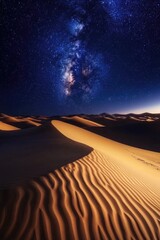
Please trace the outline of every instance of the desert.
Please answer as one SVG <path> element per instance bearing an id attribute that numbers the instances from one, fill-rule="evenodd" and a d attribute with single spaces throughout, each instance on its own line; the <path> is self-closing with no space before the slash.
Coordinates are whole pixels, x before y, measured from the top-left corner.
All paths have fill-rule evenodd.
<path id="1" fill-rule="evenodd" d="M 159 184 L 160 178 L 160 147 L 158 148 L 160 115 L 146 114 L 134 116 L 101 114 L 103 115 L 87 115 L 56 117 L 13 117 L 1 115 L 0 150 L 0 239 L 43 239 L 87 239 L 153 239 L 158 240 L 160 235 L 160 188 Z M 124 132 L 125 127 L 138 128 L 137 122 L 144 125 L 148 131 L 148 140 L 146 140 L 147 132 L 144 138 L 144 144 L 137 141 L 131 144 L 132 132 L 126 136 Z M 113 133 L 114 140 L 110 138 L 110 131 L 117 127 L 122 128 L 119 136 Z M 154 136 L 154 143 L 150 134 L 150 128 L 155 128 L 158 134 Z M 125 140 L 119 141 L 122 136 L 121 131 Z M 152 143 L 148 149 L 149 141 Z"/>

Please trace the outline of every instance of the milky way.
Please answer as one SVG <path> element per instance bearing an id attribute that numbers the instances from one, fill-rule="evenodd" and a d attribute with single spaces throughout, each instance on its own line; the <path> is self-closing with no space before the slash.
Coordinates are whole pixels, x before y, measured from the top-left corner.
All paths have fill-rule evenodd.
<path id="1" fill-rule="evenodd" d="M 130 0 L 47 0 L 26 1 L 24 0 L 15 1 L 7 0 L 1 2 L 1 10 L 2 8 L 1 21 L 2 32 L 1 60 L 0 103 L 1 111 L 16 114 L 65 114 L 86 112 L 90 113 L 131 111 L 139 107 L 154 105 L 160 103 L 160 27 L 160 1 Z"/>
<path id="2" fill-rule="evenodd" d="M 75 102 L 84 101 L 82 102 L 87 102 L 92 100 L 100 90 L 103 86 L 103 82 L 106 80 L 107 82 L 107 63 L 103 60 L 103 56 L 100 52 L 92 53 L 87 44 L 86 29 L 88 26 L 90 20 L 90 16 L 86 12 L 86 5 L 82 2 L 75 5 L 76 13 L 71 16 L 66 22 L 66 26 L 69 40 L 69 42 L 65 41 L 61 47 L 55 50 L 61 54 L 60 65 L 60 69 L 61 69 L 59 78 L 61 83 L 58 83 L 59 95 L 60 102 L 64 98 L 68 98 Z M 69 5 L 69 9 L 72 6 L 74 5 Z"/>

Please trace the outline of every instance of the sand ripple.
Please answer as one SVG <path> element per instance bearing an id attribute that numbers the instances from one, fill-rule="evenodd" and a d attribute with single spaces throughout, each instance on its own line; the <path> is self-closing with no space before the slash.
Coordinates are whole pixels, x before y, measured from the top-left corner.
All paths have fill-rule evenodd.
<path id="1" fill-rule="evenodd" d="M 160 235 L 160 206 L 158 194 L 147 186 L 141 181 L 132 177 L 125 171 L 118 166 L 108 157 L 95 150 L 83 158 L 67 165 L 53 172 L 48 175 L 32 181 L 29 185 L 17 187 L 10 190 L 4 190 L 0 192 L 0 239 L 5 239 L 16 240 L 20 239 L 27 240 L 33 239 L 50 240 L 54 239 L 58 240 L 81 239 L 91 240 L 106 239 L 116 240 L 133 239 L 158 240 Z"/>

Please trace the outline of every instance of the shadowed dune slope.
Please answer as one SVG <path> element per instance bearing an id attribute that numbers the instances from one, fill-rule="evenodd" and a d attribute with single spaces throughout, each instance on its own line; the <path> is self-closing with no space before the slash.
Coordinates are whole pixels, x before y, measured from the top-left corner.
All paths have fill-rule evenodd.
<path id="1" fill-rule="evenodd" d="M 35 177 L 47 174 L 52 171 L 68 163 L 76 160 L 86 155 L 92 151 L 92 148 L 79 143 L 73 141 L 67 138 L 58 131 L 54 126 L 50 124 L 46 124 L 46 125 L 39 127 L 19 131 L 5 132 L 0 133 L 0 188 L 6 187 L 12 185 L 19 184 Z"/>

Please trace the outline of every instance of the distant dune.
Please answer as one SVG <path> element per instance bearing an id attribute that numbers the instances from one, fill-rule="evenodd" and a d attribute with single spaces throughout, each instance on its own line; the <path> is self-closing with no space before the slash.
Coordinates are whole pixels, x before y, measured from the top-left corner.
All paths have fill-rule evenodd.
<path id="1" fill-rule="evenodd" d="M 85 126 L 92 127 L 104 127 L 104 125 L 97 123 L 93 121 L 89 120 L 88 119 L 77 116 L 72 116 L 74 117 L 63 117 L 63 119 L 65 119 L 75 122 L 79 123 Z"/>
<path id="2" fill-rule="evenodd" d="M 41 120 L 37 119 L 33 117 L 21 117 L 19 116 L 15 117 L 11 117 L 7 115 L 3 114 L 2 115 L 1 113 L 0 118 L 1 123 L 11 125 L 10 130 L 15 130 L 19 128 L 24 129 L 24 128 L 28 128 L 36 126 L 40 126 L 41 124 Z M 1 125 L 0 127 L 0 130 L 8 130 L 6 129 L 1 129 Z M 14 128 L 11 128 L 12 127 Z"/>
<path id="3" fill-rule="evenodd" d="M 17 130 L 20 129 L 11 125 L 0 121 L 0 130 L 9 131 L 13 130 Z"/>
<path id="4" fill-rule="evenodd" d="M 159 240 L 160 230 L 160 151 L 158 152 L 137 148 L 111 140 L 98 133 L 103 129 L 112 128 L 113 121 L 120 126 L 124 126 L 131 121 L 138 122 L 140 117 L 146 118 L 142 122 L 155 123 L 154 127 L 158 129 L 159 118 L 154 116 L 136 116 L 136 120 L 133 116 L 103 116 L 74 116 L 62 118 L 46 118 L 26 117 L 30 121 L 38 122 L 40 126 L 33 126 L 31 123 L 30 128 L 14 131 L 4 131 L 0 131 L 0 239 L 16 240 L 20 239 L 25 240 L 51 240 L 49 239 L 64 240 L 77 239 L 82 240 L 117 239 L 128 240 L 132 239 L 137 240 Z M 26 118 L 15 117 L 17 122 L 26 121 Z M 4 116 L 0 117 L 2 123 Z M 146 121 L 150 119 L 153 121 Z"/>

